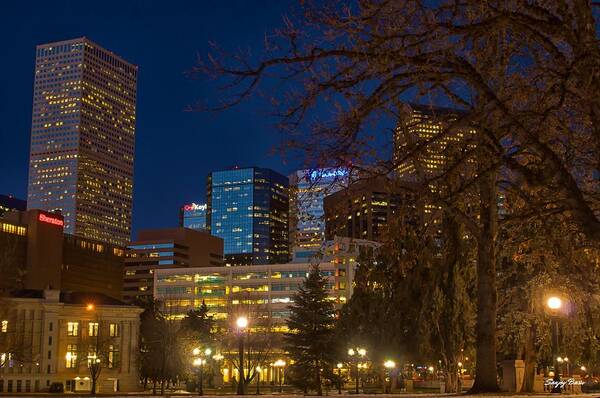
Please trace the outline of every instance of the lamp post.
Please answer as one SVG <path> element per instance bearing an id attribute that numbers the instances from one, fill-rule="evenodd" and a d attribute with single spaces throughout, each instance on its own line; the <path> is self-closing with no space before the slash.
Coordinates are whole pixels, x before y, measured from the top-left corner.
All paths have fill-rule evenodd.
<path id="1" fill-rule="evenodd" d="M 199 375 L 198 386 L 198 392 L 201 397 L 203 394 L 203 368 L 207 361 L 201 355 L 202 352 L 200 348 L 194 348 L 191 353 L 194 355 L 193 366 L 197 367 Z M 206 357 L 210 357 L 212 351 L 210 348 L 206 348 L 203 353 Z"/>
<path id="2" fill-rule="evenodd" d="M 283 359 L 279 359 L 272 365 L 278 369 L 279 387 L 279 392 L 282 393 L 283 373 L 283 368 L 285 367 L 286 363 Z"/>
<path id="3" fill-rule="evenodd" d="M 237 389 L 237 395 L 244 395 L 244 386 L 245 382 L 244 371 L 244 332 L 248 325 L 248 319 L 244 316 L 239 316 L 236 321 L 236 325 L 238 330 L 239 340 L 238 344 L 239 358 L 239 377 Z"/>
<path id="4" fill-rule="evenodd" d="M 336 368 L 337 366 L 338 372 L 338 393 L 339 394 L 341 395 L 342 381 L 342 377 L 341 370 L 343 366 L 343 364 L 341 363 L 337 363 Z"/>
<path id="5" fill-rule="evenodd" d="M 546 304 L 550 312 L 551 317 L 552 321 L 552 352 L 554 368 L 554 375 L 553 379 L 554 383 L 552 390 L 553 393 L 561 393 L 560 381 L 559 362 L 559 357 L 557 356 L 558 350 L 558 312 L 562 307 L 562 301 L 559 297 L 553 296 L 548 298 Z"/>
<path id="6" fill-rule="evenodd" d="M 389 393 L 392 393 L 392 372 L 393 370 L 396 366 L 395 362 L 392 360 L 387 360 L 384 362 L 384 366 L 388 371 L 388 376 L 390 379 L 390 384 Z M 385 390 L 384 393 L 386 392 Z"/>
<path id="7" fill-rule="evenodd" d="M 257 376 L 256 391 L 256 395 L 260 395 L 260 382 L 261 372 L 262 368 L 259 366 L 256 367 Z"/>
<path id="8" fill-rule="evenodd" d="M 366 355 L 366 349 L 362 348 L 351 348 L 348 350 L 348 354 L 351 358 L 351 359 L 355 361 L 356 371 L 356 376 L 355 393 L 358 394 L 359 392 L 360 366 L 359 360 L 362 358 Z"/>

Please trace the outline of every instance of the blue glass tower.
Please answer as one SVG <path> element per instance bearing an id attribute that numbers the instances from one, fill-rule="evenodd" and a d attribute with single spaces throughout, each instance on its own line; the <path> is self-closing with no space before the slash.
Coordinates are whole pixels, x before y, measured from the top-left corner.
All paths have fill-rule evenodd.
<path id="1" fill-rule="evenodd" d="M 215 171 L 208 176 L 207 187 L 207 225 L 212 235 L 224 239 L 224 253 L 226 265 L 246 265 L 284 263 L 289 261 L 288 216 L 289 209 L 288 178 L 270 169 L 251 167 L 219 171 Z"/>

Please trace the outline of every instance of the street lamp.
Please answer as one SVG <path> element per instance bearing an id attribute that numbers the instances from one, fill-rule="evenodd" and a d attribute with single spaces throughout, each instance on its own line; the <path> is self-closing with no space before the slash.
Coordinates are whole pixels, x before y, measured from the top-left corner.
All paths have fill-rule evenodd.
<path id="1" fill-rule="evenodd" d="M 259 366 L 256 367 L 257 376 L 256 391 L 256 395 L 260 395 L 260 380 L 262 368 Z"/>
<path id="2" fill-rule="evenodd" d="M 396 366 L 395 362 L 392 360 L 387 360 L 384 362 L 384 366 L 388 371 L 388 376 L 390 379 L 390 384 L 389 393 L 392 393 L 392 372 L 393 370 Z"/>
<path id="3" fill-rule="evenodd" d="M 341 394 L 342 382 L 342 377 L 341 370 L 343 366 L 343 364 L 338 362 L 336 366 L 338 370 L 338 375 L 339 379 L 337 385 L 338 383 L 338 394 L 342 395 Z"/>
<path id="4" fill-rule="evenodd" d="M 248 325 L 248 320 L 246 316 L 241 316 L 237 318 L 236 323 L 238 330 L 238 336 L 239 340 L 238 344 L 239 356 L 239 379 L 237 389 L 237 395 L 244 395 L 244 386 L 245 382 L 244 371 L 244 332 Z"/>
<path id="5" fill-rule="evenodd" d="M 367 352 L 366 349 L 362 348 L 351 348 L 348 350 L 348 354 L 351 358 L 351 359 L 355 361 L 356 365 L 356 378 L 355 393 L 358 394 L 359 392 L 360 367 L 359 360 L 365 356 Z"/>
<path id="6" fill-rule="evenodd" d="M 278 369 L 279 387 L 279 392 L 282 393 L 283 373 L 283 369 L 286 365 L 285 361 L 281 359 L 279 359 L 273 363 L 274 364 L 272 365 Z"/>
<path id="7" fill-rule="evenodd" d="M 203 367 L 208 362 L 204 358 L 200 356 L 201 352 L 200 348 L 194 348 L 191 353 L 196 357 L 193 361 L 193 366 L 197 368 L 199 373 L 199 379 L 198 392 L 201 397 L 203 394 Z M 204 350 L 204 354 L 208 356 L 213 352 L 209 347 Z"/>
<path id="8" fill-rule="evenodd" d="M 563 306 L 562 299 L 556 296 L 552 296 L 547 299 L 546 305 L 550 311 L 552 322 L 552 353 L 554 365 L 554 375 L 553 379 L 554 383 L 552 390 L 553 393 L 561 393 L 559 363 L 563 360 L 557 356 L 558 348 L 558 312 Z"/>

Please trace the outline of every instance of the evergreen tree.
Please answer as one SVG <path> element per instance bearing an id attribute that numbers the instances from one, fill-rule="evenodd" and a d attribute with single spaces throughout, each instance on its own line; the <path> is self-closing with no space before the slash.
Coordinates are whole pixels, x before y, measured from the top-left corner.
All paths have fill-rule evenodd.
<path id="1" fill-rule="evenodd" d="M 294 297 L 294 302 L 289 308 L 291 313 L 287 323 L 290 331 L 285 336 L 286 349 L 293 361 L 290 367 L 293 377 L 297 384 L 305 390 L 312 389 L 316 391 L 318 395 L 322 395 L 322 370 L 326 371 L 332 369 L 334 352 L 332 348 L 333 336 L 333 329 L 335 321 L 335 310 L 332 302 L 328 300 L 326 287 L 327 281 L 321 274 L 318 265 L 312 268 L 299 290 Z"/>

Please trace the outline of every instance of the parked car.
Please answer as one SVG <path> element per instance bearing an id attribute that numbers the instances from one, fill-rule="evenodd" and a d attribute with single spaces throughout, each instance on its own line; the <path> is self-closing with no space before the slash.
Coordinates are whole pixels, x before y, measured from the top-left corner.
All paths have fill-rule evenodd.
<path id="1" fill-rule="evenodd" d="M 50 385 L 49 390 L 50 393 L 64 393 L 64 387 L 63 383 L 59 382 L 55 382 Z"/>

